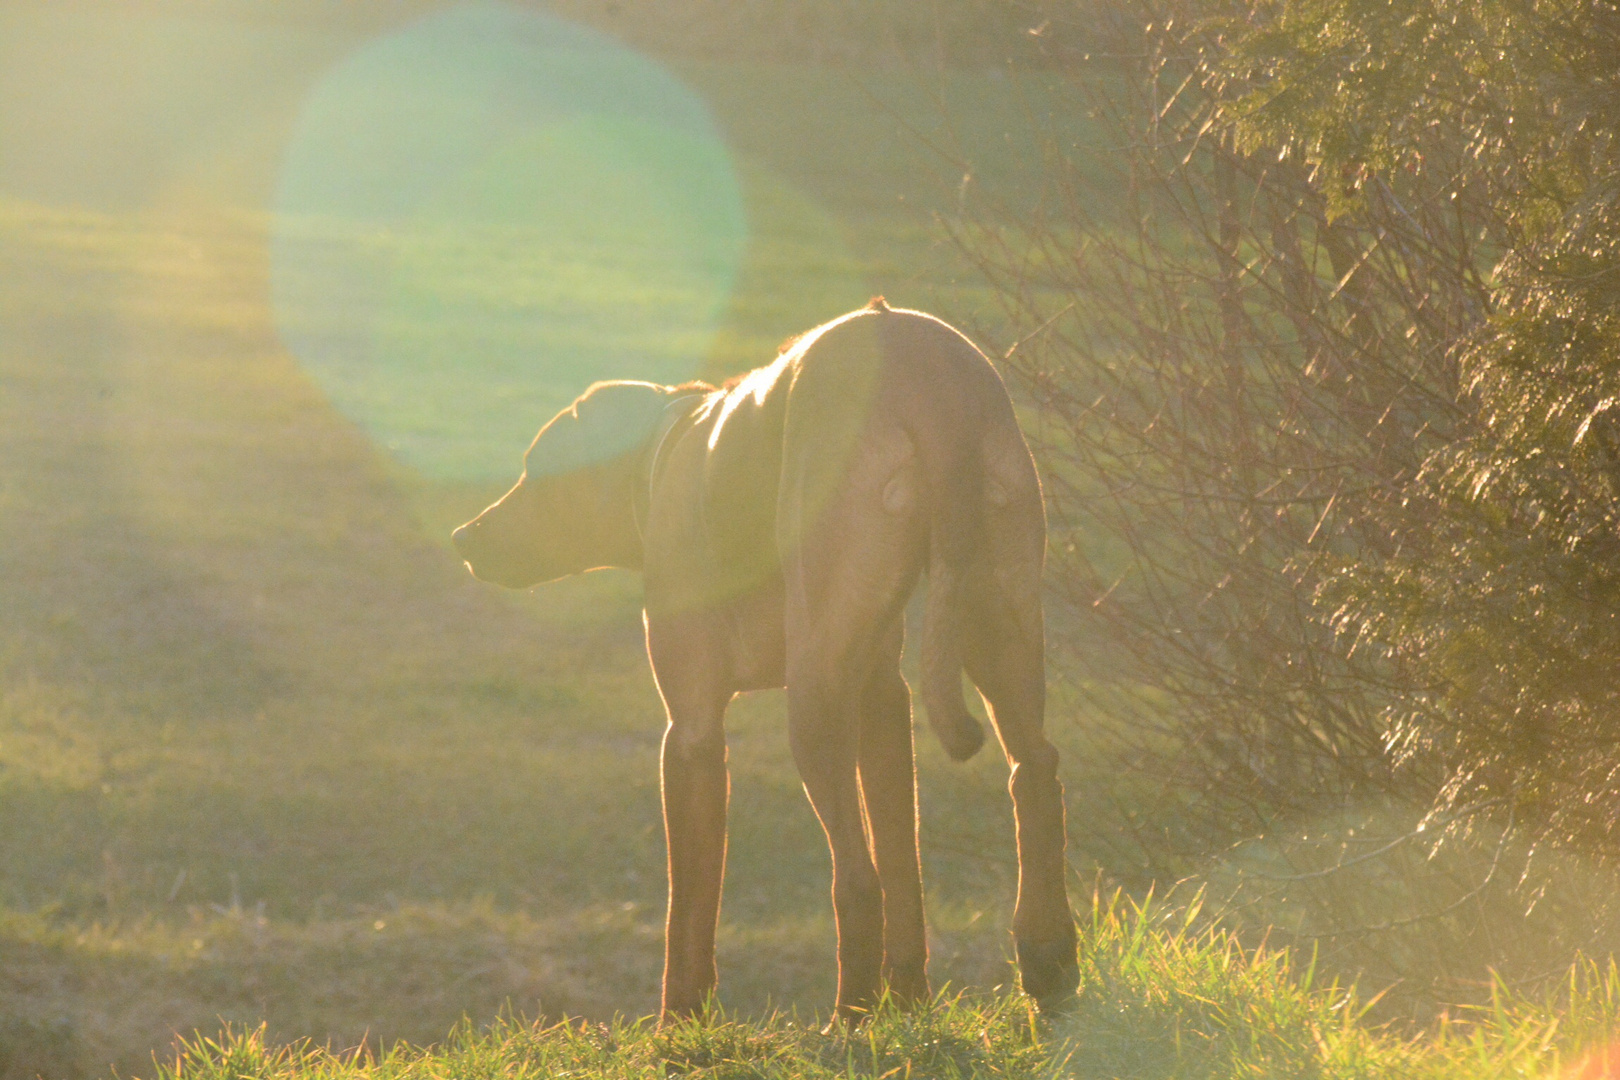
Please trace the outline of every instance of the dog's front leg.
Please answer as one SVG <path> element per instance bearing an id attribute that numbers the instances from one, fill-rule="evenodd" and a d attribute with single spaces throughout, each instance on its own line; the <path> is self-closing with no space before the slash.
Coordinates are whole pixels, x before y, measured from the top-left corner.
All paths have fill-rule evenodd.
<path id="1" fill-rule="evenodd" d="M 716 990 L 715 942 L 726 853 L 726 823 L 729 788 L 723 715 L 731 693 L 720 683 L 716 653 L 703 649 L 705 635 L 696 627 L 668 628 L 664 634 L 650 621 L 648 628 L 649 652 L 669 719 L 662 747 L 662 793 L 668 861 L 669 887 L 662 1011 L 665 1018 L 690 1015 L 700 1011 Z"/>

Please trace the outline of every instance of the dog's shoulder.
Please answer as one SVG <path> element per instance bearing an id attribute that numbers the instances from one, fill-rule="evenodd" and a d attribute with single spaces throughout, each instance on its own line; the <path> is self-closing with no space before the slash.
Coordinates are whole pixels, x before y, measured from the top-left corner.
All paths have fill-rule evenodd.
<path id="1" fill-rule="evenodd" d="M 740 580 L 755 578 L 767 572 L 774 552 L 775 507 L 781 467 L 783 425 L 792 379 L 791 360 L 784 354 L 772 363 L 727 380 L 705 404 L 698 430 L 705 436 L 701 484 L 708 545 L 720 566 Z"/>

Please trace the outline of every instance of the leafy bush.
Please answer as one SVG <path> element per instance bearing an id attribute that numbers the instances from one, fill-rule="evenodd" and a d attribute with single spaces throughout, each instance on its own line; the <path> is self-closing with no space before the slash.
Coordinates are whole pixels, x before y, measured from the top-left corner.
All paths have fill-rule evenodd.
<path id="1" fill-rule="evenodd" d="M 1246 863 L 1234 892 L 1255 917 L 1334 948 L 1334 961 L 1365 969 L 1378 940 L 1415 925 L 1450 941 L 1458 975 L 1480 980 L 1486 963 L 1544 971 L 1545 946 L 1511 930 L 1544 891 L 1571 890 L 1540 864 L 1558 848 L 1584 860 L 1576 878 L 1612 858 L 1620 831 L 1614 710 L 1620 702 L 1620 549 L 1616 280 L 1620 19 L 1612 5 L 1471 4 L 1456 0 L 1125 0 L 1108 6 L 1030 3 L 1027 20 L 1044 58 L 1023 72 L 1041 111 L 1043 197 L 1034 213 L 1014 212 L 989 190 L 957 225 L 959 242 L 994 283 L 1017 330 L 1005 364 L 1030 397 L 1052 515 L 1059 664 L 1071 681 L 1099 817 L 1130 838 L 1102 867 L 1133 887 Z M 1375 863 L 1401 887 L 1374 891 L 1401 901 L 1383 913 L 1341 903 L 1346 869 Z M 1613 914 L 1600 900 L 1554 931 L 1565 958 L 1572 943 L 1600 948 Z M 1432 987 L 1432 949 L 1389 974 Z M 1053 119 L 1084 112 L 1098 134 L 1077 141 Z M 1303 900 L 1314 909 L 1306 919 L 1280 916 Z"/>

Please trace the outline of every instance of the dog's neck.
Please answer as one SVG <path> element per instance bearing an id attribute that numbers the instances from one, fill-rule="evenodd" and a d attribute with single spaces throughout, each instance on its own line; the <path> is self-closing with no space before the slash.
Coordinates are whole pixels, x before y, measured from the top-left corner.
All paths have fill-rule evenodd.
<path id="1" fill-rule="evenodd" d="M 670 400 L 657 427 L 648 442 L 636 457 L 636 469 L 632 480 L 631 511 L 637 550 L 644 555 L 645 530 L 654 486 L 658 479 L 668 446 L 693 415 L 699 403 L 707 395 L 707 391 L 695 391 L 680 394 Z"/>
<path id="2" fill-rule="evenodd" d="M 595 535 L 589 538 L 592 565 L 580 569 L 607 567 L 641 571 L 644 560 L 644 550 L 636 502 L 643 497 L 639 492 L 643 482 L 642 462 L 640 453 L 631 453 L 603 468 L 608 474 L 600 477 L 597 489 L 598 501 L 590 524 Z"/>
<path id="3" fill-rule="evenodd" d="M 641 571 L 645 557 L 645 531 L 652 490 L 665 459 L 665 452 L 693 414 L 703 394 L 691 392 L 672 399 L 653 435 L 638 448 L 598 468 L 588 487 L 596 496 L 583 547 L 591 553 L 584 558 L 588 565 L 579 566 L 572 573 L 607 567 Z"/>

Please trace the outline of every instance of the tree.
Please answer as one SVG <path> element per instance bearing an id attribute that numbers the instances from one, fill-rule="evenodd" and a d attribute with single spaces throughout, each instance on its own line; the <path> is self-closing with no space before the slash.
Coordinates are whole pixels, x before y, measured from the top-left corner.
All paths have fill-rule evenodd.
<path id="1" fill-rule="evenodd" d="M 1448 0 L 1124 0 L 1108 10 L 1048 4 L 1027 14 L 1042 60 L 1024 69 L 1032 100 L 1088 113 L 1095 134 L 1077 141 L 1046 119 L 1044 199 L 1016 219 L 987 199 L 957 235 L 995 285 L 1018 331 L 1006 364 L 1033 399 L 1054 525 L 1054 584 L 1066 618 L 1062 662 L 1086 703 L 1088 749 L 1120 786 L 1120 825 L 1136 825 L 1134 849 L 1117 861 L 1143 879 L 1177 876 L 1236 846 L 1266 853 L 1250 880 L 1284 901 L 1352 866 L 1424 866 L 1391 919 L 1388 893 L 1317 889 L 1318 912 L 1295 926 L 1363 941 L 1413 920 L 1457 920 L 1487 892 L 1516 882 L 1531 851 L 1551 841 L 1607 855 L 1618 819 L 1612 713 L 1620 694 L 1620 593 L 1617 582 L 1620 357 L 1617 353 L 1614 124 L 1620 117 L 1615 9 L 1608 4 L 1479 4 Z M 1435 964 L 1407 939 L 1391 975 Z M 1438 837 L 1455 841 L 1450 861 L 1426 862 Z"/>
<path id="2" fill-rule="evenodd" d="M 1400 550 L 1372 564 L 1345 564 L 1321 593 L 1346 635 L 1380 645 L 1425 687 L 1392 704 L 1391 742 L 1402 754 L 1427 756 L 1444 770 L 1436 808 L 1489 807 L 1543 844 L 1569 846 L 1607 860 L 1620 848 L 1620 489 L 1620 434 L 1613 411 L 1620 398 L 1620 166 L 1615 139 L 1620 118 L 1620 14 L 1611 4 L 1414 5 L 1380 21 L 1329 8 L 1335 34 L 1316 39 L 1321 55 L 1373 55 L 1406 46 L 1421 59 L 1414 65 L 1338 80 L 1369 88 L 1331 100 L 1296 23 L 1257 49 L 1282 50 L 1288 62 L 1267 65 L 1268 84 L 1239 111 L 1255 138 L 1278 139 L 1284 127 L 1340 134 L 1316 142 L 1322 168 L 1378 174 L 1429 167 L 1396 125 L 1376 126 L 1380 114 L 1445 134 L 1476 161 L 1467 175 L 1447 185 L 1488 207 L 1491 284 L 1488 313 L 1453 348 L 1470 431 L 1433 452 L 1404 494 L 1405 511 L 1427 525 L 1403 529 Z"/>

